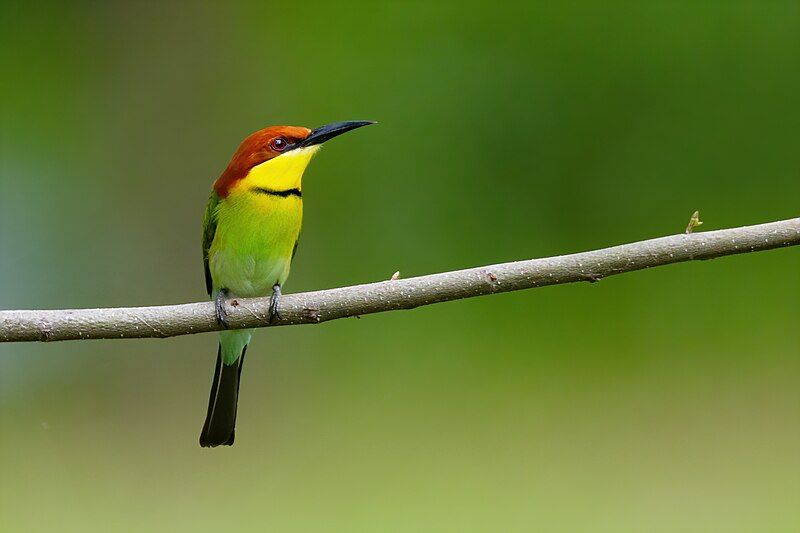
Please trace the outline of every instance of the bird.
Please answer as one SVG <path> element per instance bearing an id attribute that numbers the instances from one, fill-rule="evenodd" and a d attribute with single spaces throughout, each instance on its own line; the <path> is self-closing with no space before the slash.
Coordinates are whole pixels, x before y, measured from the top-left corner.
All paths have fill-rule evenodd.
<path id="1" fill-rule="evenodd" d="M 216 319 L 224 329 L 220 330 L 216 364 L 206 417 L 199 441 L 202 448 L 234 444 L 239 387 L 245 355 L 253 333 L 253 329 L 229 329 L 225 302 L 230 299 L 271 295 L 268 317 L 270 322 L 279 317 L 281 289 L 289 274 L 292 261 L 297 249 L 303 216 L 302 177 L 309 163 L 325 142 L 348 131 L 375 123 L 371 121 L 362 120 L 331 123 L 314 129 L 296 126 L 270 126 L 255 132 L 243 140 L 225 169 L 213 185 L 204 215 L 202 241 L 206 289 L 215 306 Z"/>

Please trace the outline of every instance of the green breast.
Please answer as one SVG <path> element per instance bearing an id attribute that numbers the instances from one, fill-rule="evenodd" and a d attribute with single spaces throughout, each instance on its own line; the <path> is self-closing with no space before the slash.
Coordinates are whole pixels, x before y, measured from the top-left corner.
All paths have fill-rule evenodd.
<path id="1" fill-rule="evenodd" d="M 302 222 L 302 199 L 294 195 L 282 196 L 254 192 L 247 190 L 229 196 L 221 201 L 217 209 L 217 228 L 209 252 L 209 266 L 215 291 L 226 287 L 233 295 L 246 297 L 270 295 L 274 283 L 283 284 L 288 276 L 293 252 L 300 233 Z"/>

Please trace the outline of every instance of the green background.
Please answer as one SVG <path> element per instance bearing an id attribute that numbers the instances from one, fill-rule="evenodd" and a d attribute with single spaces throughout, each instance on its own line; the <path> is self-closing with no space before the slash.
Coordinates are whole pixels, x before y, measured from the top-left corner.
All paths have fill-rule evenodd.
<path id="1" fill-rule="evenodd" d="M 698 208 L 707 230 L 794 217 L 800 213 L 800 7 L 797 2 L 362 3 L 73 3 L 3 2 L 1 10 L 0 309 L 170 304 L 205 298 L 199 228 L 209 188 L 245 134 L 270 124 L 320 125 L 340 119 L 375 119 L 381 123 L 332 141 L 314 161 L 305 178 L 305 225 L 288 293 L 386 279 L 399 269 L 404 277 L 496 262 L 574 252 L 679 232 Z M 236 446 L 205 450 L 198 446 L 217 345 L 214 334 L 155 340 L 0 345 L 0 528 L 4 531 L 743 531 L 797 531 L 800 526 L 800 249 L 786 249 L 626 274 L 597 283 L 552 287 L 310 326 L 258 331 L 251 346 L 241 394 Z"/>

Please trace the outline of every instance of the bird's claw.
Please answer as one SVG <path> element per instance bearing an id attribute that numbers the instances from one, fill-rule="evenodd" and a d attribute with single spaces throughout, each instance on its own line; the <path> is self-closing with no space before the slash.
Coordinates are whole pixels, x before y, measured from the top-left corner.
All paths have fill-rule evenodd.
<path id="1" fill-rule="evenodd" d="M 273 323 L 276 319 L 279 320 L 282 318 L 279 311 L 279 304 L 281 296 L 281 290 L 280 285 L 277 284 L 273 286 L 273 292 L 271 296 L 270 303 L 268 310 L 268 322 Z"/>
<path id="2" fill-rule="evenodd" d="M 226 329 L 230 327 L 229 323 L 227 319 L 228 313 L 225 307 L 225 301 L 228 295 L 228 289 L 220 289 L 217 294 L 215 301 L 215 310 L 216 318 L 217 322 L 221 325 Z"/>

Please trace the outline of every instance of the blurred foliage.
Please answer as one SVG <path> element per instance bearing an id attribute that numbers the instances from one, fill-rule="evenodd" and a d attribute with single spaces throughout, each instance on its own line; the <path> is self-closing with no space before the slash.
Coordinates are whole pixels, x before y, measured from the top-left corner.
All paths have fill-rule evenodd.
<path id="1" fill-rule="evenodd" d="M 378 119 L 381 124 L 332 141 L 306 172 L 306 224 L 287 291 L 310 290 L 488 263 L 579 251 L 681 231 L 698 208 L 706 230 L 798 216 L 800 189 L 800 6 L 795 2 L 332 3 L 284 2 L 52 3 L 5 1 L 0 8 L 0 267 L 2 308 L 48 308 L 169 303 L 204 298 L 199 242 L 202 212 L 209 188 L 244 135 L 269 124 L 318 125 L 342 119 Z M 593 284 L 546 288 L 326 324 L 257 332 L 243 383 L 236 446 L 202 451 L 196 442 L 205 412 L 216 347 L 214 335 L 139 341 L 104 341 L 0 346 L 0 530 L 5 531 L 213 531 L 787 531 L 800 529 L 800 359 L 800 253 L 788 249 L 628 274 Z"/>

